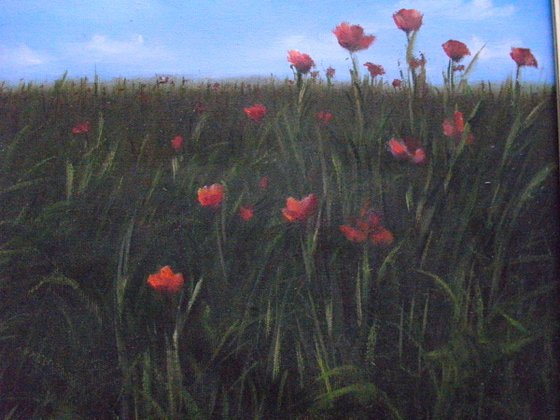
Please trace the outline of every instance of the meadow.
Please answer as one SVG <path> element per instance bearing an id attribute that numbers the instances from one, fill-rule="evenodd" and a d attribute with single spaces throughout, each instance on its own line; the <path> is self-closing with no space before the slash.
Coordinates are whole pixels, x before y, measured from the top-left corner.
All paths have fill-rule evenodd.
<path id="1" fill-rule="evenodd" d="M 0 93 L 0 414 L 5 418 L 280 418 L 323 419 L 556 418 L 558 414 L 558 163 L 555 88 L 506 80 L 502 84 L 454 82 L 453 59 L 443 86 L 430 85 L 422 77 L 422 64 L 410 63 L 402 82 L 391 84 L 372 73 L 361 76 L 354 59 L 350 84 L 309 75 L 294 55 L 294 80 L 260 82 L 202 83 L 176 79 L 147 83 L 122 79 L 111 82 L 60 79 L 52 85 L 2 86 Z"/>

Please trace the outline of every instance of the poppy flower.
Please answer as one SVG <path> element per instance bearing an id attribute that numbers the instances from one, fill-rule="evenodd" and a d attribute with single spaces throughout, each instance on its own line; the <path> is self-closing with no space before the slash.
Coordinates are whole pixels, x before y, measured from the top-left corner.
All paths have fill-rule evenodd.
<path id="1" fill-rule="evenodd" d="M 374 64 L 370 62 L 365 62 L 364 65 L 368 70 L 372 78 L 376 77 L 376 76 L 385 74 L 385 70 L 384 69 L 381 65 Z"/>
<path id="2" fill-rule="evenodd" d="M 307 54 L 302 53 L 296 50 L 289 50 L 288 53 L 288 60 L 295 69 L 300 73 L 305 74 L 309 72 L 311 68 L 315 66 L 315 64 L 311 57 Z"/>
<path id="3" fill-rule="evenodd" d="M 394 21 L 398 28 L 402 30 L 408 34 L 412 31 L 416 31 L 419 30 L 422 24 L 423 14 L 418 11 L 414 9 L 400 9 L 399 11 L 393 14 Z"/>
<path id="4" fill-rule="evenodd" d="M 463 43 L 459 41 L 453 40 L 448 40 L 446 43 L 442 44 L 443 49 L 446 54 L 452 61 L 457 62 L 461 60 L 466 56 L 471 54 L 467 46 Z"/>
<path id="5" fill-rule="evenodd" d="M 327 111 L 319 111 L 316 115 L 317 120 L 324 126 L 328 125 L 328 124 L 334 117 L 334 116 L 331 112 Z"/>
<path id="6" fill-rule="evenodd" d="M 205 112 L 206 110 L 206 108 L 204 104 L 200 102 L 198 102 L 196 103 L 195 104 L 193 109 L 194 111 L 195 112 L 200 114 Z"/>
<path id="7" fill-rule="evenodd" d="M 147 280 L 148 285 L 158 292 L 165 293 L 173 294 L 178 292 L 183 287 L 184 283 L 184 276 L 180 273 L 174 273 L 170 266 L 164 266 L 159 272 L 154 274 L 150 274 Z"/>
<path id="8" fill-rule="evenodd" d="M 518 48 L 512 47 L 510 54 L 512 58 L 516 63 L 518 67 L 525 66 L 531 66 L 537 68 L 537 61 L 529 49 L 525 48 Z"/>
<path id="9" fill-rule="evenodd" d="M 420 59 L 419 59 L 412 57 L 409 61 L 408 63 L 411 68 L 414 69 L 425 66 L 427 62 L 424 55 L 422 54 L 420 54 Z"/>
<path id="10" fill-rule="evenodd" d="M 72 129 L 72 133 L 77 135 L 78 134 L 85 134 L 89 132 L 91 128 L 91 125 L 89 121 L 85 121 L 83 122 L 77 123 Z"/>
<path id="11" fill-rule="evenodd" d="M 184 142 L 184 138 L 180 135 L 176 135 L 171 141 L 171 146 L 174 150 L 176 152 L 180 152 L 183 146 Z"/>
<path id="12" fill-rule="evenodd" d="M 243 221 L 247 222 L 248 221 L 253 218 L 254 214 L 254 210 L 253 206 L 241 206 L 239 210 L 239 215 Z"/>
<path id="13" fill-rule="evenodd" d="M 465 66 L 463 65 L 457 65 L 455 66 L 456 65 L 452 66 L 452 71 L 463 71 L 465 70 Z"/>
<path id="14" fill-rule="evenodd" d="M 311 78 L 315 80 L 316 79 L 319 77 L 320 73 L 319 71 L 311 71 L 310 74 Z"/>
<path id="15" fill-rule="evenodd" d="M 444 135 L 448 137 L 454 138 L 458 143 L 461 139 L 465 129 L 464 118 L 462 113 L 458 111 L 455 111 L 453 120 L 449 119 L 444 120 L 442 127 Z M 466 144 L 472 144 L 474 141 L 474 136 L 470 133 L 465 141 Z"/>
<path id="16" fill-rule="evenodd" d="M 209 207 L 216 208 L 220 205 L 224 198 L 224 185 L 217 183 L 210 186 L 206 186 L 199 188 L 197 194 L 199 203 L 204 207 Z"/>
<path id="17" fill-rule="evenodd" d="M 221 87 L 220 83 L 216 82 L 212 85 L 212 90 L 215 92 L 219 91 Z"/>
<path id="18" fill-rule="evenodd" d="M 405 137 L 404 139 L 400 139 L 392 138 L 387 144 L 389 150 L 394 157 L 400 160 L 408 160 L 420 165 L 425 163 L 427 159 L 425 151 L 420 145 L 417 139 L 409 137 Z"/>
<path id="19" fill-rule="evenodd" d="M 332 67 L 328 67 L 326 70 L 326 77 L 329 78 L 329 79 L 334 77 L 335 75 L 336 70 Z"/>
<path id="20" fill-rule="evenodd" d="M 392 82 L 392 86 L 396 89 L 401 87 L 402 85 L 402 80 L 398 79 L 394 79 Z"/>
<path id="21" fill-rule="evenodd" d="M 251 120 L 255 122 L 260 122 L 264 117 L 267 113 L 267 109 L 264 105 L 260 104 L 255 104 L 250 107 L 244 108 L 244 111 L 247 117 Z"/>
<path id="22" fill-rule="evenodd" d="M 339 45 L 346 49 L 351 53 L 369 48 L 375 39 L 375 35 L 364 35 L 364 29 L 359 25 L 351 25 L 347 22 L 343 22 L 336 27 L 333 31 L 338 41 Z"/>
<path id="23" fill-rule="evenodd" d="M 292 197 L 288 197 L 286 203 L 286 207 L 282 209 L 282 213 L 284 217 L 288 222 L 305 221 L 316 212 L 318 205 L 318 200 L 315 194 L 311 194 L 298 201 Z"/>
<path id="24" fill-rule="evenodd" d="M 365 242 L 369 238 L 375 245 L 382 246 L 390 245 L 394 241 L 394 237 L 392 233 L 382 225 L 381 215 L 365 206 L 360 211 L 360 216 L 354 223 L 355 226 L 347 225 L 343 225 L 339 226 L 339 229 L 349 241 L 359 243 Z"/>
<path id="25" fill-rule="evenodd" d="M 268 176 L 264 176 L 259 180 L 259 184 L 258 184 L 260 189 L 265 190 L 268 188 L 269 184 L 269 178 Z"/>

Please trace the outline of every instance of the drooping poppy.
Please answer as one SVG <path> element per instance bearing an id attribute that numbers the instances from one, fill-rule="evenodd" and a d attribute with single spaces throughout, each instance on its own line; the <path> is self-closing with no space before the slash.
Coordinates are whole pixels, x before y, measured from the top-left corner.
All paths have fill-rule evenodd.
<path id="1" fill-rule="evenodd" d="M 537 68 L 538 66 L 537 61 L 531 52 L 531 50 L 526 48 L 518 48 L 512 47 L 510 54 L 512 58 L 516 63 L 518 67 L 525 66 L 531 66 Z"/>
<path id="2" fill-rule="evenodd" d="M 255 104 L 250 107 L 244 108 L 244 112 L 249 119 L 255 122 L 260 122 L 264 118 L 268 111 L 266 107 L 262 104 Z"/>
<path id="3" fill-rule="evenodd" d="M 239 210 L 239 215 L 243 221 L 247 222 L 248 221 L 253 218 L 254 214 L 254 210 L 253 206 L 247 205 L 249 206 L 241 206 Z"/>
<path id="4" fill-rule="evenodd" d="M 72 133 L 76 135 L 81 134 L 85 134 L 89 132 L 91 128 L 91 125 L 89 121 L 82 121 L 84 122 L 77 123 L 72 129 Z"/>
<path id="5" fill-rule="evenodd" d="M 368 70 L 372 78 L 376 77 L 376 76 L 385 74 L 385 70 L 384 69 L 381 65 L 374 64 L 370 62 L 365 62 L 364 65 Z"/>
<path id="6" fill-rule="evenodd" d="M 198 189 L 197 194 L 199 203 L 204 207 L 208 207 L 215 208 L 219 207 L 222 202 L 224 198 L 224 185 L 216 183 L 209 186 L 205 186 Z"/>
<path id="7" fill-rule="evenodd" d="M 414 9 L 400 9 L 399 11 L 393 14 L 394 21 L 398 28 L 402 30 L 408 34 L 410 32 L 419 30 L 422 24 L 423 14 L 418 11 Z"/>
<path id="8" fill-rule="evenodd" d="M 336 27 L 333 31 L 338 41 L 339 45 L 346 49 L 351 53 L 369 48 L 375 39 L 375 35 L 364 35 L 364 29 L 359 25 L 351 25 L 347 22 L 343 22 Z"/>
<path id="9" fill-rule="evenodd" d="M 443 132 L 445 136 L 453 138 L 458 142 L 461 140 L 465 127 L 464 118 L 462 112 L 456 111 L 453 119 L 445 119 L 442 125 Z M 472 133 L 470 133 L 464 142 L 467 144 L 472 144 L 474 141 L 474 137 Z"/>
<path id="10" fill-rule="evenodd" d="M 302 53 L 296 50 L 289 50 L 288 53 L 288 60 L 291 64 L 296 70 L 298 73 L 305 74 L 309 72 L 311 68 L 315 66 L 313 59 L 307 54 Z"/>
<path id="11" fill-rule="evenodd" d="M 165 266 L 160 269 L 158 273 L 152 274 L 149 275 L 147 281 L 148 285 L 158 292 L 172 294 L 176 293 L 180 291 L 184 284 L 184 276 L 180 273 L 174 273 L 170 266 Z"/>
<path id="12" fill-rule="evenodd" d="M 467 46 L 463 43 L 459 41 L 453 40 L 448 40 L 446 43 L 442 44 L 443 49 L 446 54 L 452 61 L 457 62 L 461 60 L 466 56 L 471 54 Z"/>
<path id="13" fill-rule="evenodd" d="M 180 152 L 183 147 L 184 142 L 184 138 L 180 135 L 176 135 L 171 141 L 171 146 L 175 152 Z"/>
<path id="14" fill-rule="evenodd" d="M 318 205 L 318 200 L 314 193 L 309 195 L 300 200 L 298 200 L 292 197 L 288 197 L 286 203 L 286 207 L 282 209 L 283 216 L 288 222 L 305 221 L 316 212 Z"/>

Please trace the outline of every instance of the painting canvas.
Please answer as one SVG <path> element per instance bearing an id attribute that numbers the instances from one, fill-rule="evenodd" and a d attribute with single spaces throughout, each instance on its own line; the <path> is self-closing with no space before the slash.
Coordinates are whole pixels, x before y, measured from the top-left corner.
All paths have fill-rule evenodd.
<path id="1" fill-rule="evenodd" d="M 435 419 L 458 418 L 556 419 L 559 415 L 558 382 L 558 128 L 552 3 L 542 0 L 266 1 L 101 0 L 86 2 L 3 0 L 0 29 L 0 414 L 3 418 L 226 419 Z"/>

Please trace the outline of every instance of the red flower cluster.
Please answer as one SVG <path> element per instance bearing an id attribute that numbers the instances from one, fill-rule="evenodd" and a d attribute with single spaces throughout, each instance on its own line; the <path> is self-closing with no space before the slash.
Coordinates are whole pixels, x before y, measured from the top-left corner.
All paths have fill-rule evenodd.
<path id="1" fill-rule="evenodd" d="M 351 53 L 369 48 L 376 38 L 372 35 L 364 35 L 364 31 L 362 27 L 358 25 L 351 25 L 347 22 L 343 22 L 335 28 L 333 32 L 337 38 L 339 45 L 351 52 Z"/>
<path id="2" fill-rule="evenodd" d="M 525 66 L 531 66 L 537 68 L 537 61 L 529 49 L 525 48 L 518 48 L 512 47 L 510 55 L 516 63 L 518 67 Z"/>
<path id="3" fill-rule="evenodd" d="M 72 129 L 72 133 L 77 135 L 78 134 L 85 134 L 89 132 L 91 128 L 91 125 L 89 121 L 85 121 L 83 122 L 77 123 Z"/>
<path id="4" fill-rule="evenodd" d="M 416 164 L 424 164 L 427 159 L 425 151 L 420 145 L 419 141 L 416 138 L 406 137 L 402 139 L 392 138 L 387 144 L 389 150 L 394 157 L 400 160 L 407 160 L 411 161 Z"/>
<path id="5" fill-rule="evenodd" d="M 317 120 L 320 121 L 323 126 L 326 126 L 334 117 L 332 113 L 327 111 L 319 111 L 316 115 Z"/>
<path id="6" fill-rule="evenodd" d="M 197 194 L 199 203 L 204 207 L 208 207 L 215 208 L 219 207 L 222 202 L 224 198 L 224 185 L 216 183 L 209 186 L 205 186 L 198 189 Z"/>
<path id="7" fill-rule="evenodd" d="M 466 56 L 471 54 L 467 46 L 463 43 L 459 41 L 453 40 L 449 40 L 442 45 L 443 49 L 446 54 L 452 61 L 457 62 L 461 60 Z"/>
<path id="8" fill-rule="evenodd" d="M 348 225 L 341 225 L 339 228 L 348 240 L 352 242 L 363 243 L 369 238 L 375 245 L 383 246 L 387 246 L 393 243 L 394 239 L 392 232 L 385 228 L 382 224 L 381 215 L 365 206 L 360 211 L 360 215 L 358 219 L 353 221 L 354 226 Z"/>
<path id="9" fill-rule="evenodd" d="M 376 76 L 385 74 L 385 72 L 384 68 L 380 65 L 374 64 L 370 62 L 367 62 L 363 64 L 368 70 L 372 78 L 376 77 Z"/>
<path id="10" fill-rule="evenodd" d="M 175 274 L 170 266 L 165 266 L 157 273 L 149 275 L 147 281 L 148 285 L 158 292 L 171 294 L 176 293 L 183 287 L 184 283 L 184 276 L 180 273 Z"/>
<path id="11" fill-rule="evenodd" d="M 288 197 L 286 203 L 286 207 L 282 209 L 283 216 L 288 222 L 305 221 L 317 211 L 318 203 L 318 199 L 314 194 L 310 194 L 299 201 L 292 197 Z"/>
<path id="12" fill-rule="evenodd" d="M 311 68 L 315 66 L 315 64 L 311 57 L 307 54 L 302 53 L 296 50 L 289 50 L 288 53 L 288 60 L 298 73 L 305 74 L 309 72 Z"/>
<path id="13" fill-rule="evenodd" d="M 247 205 L 249 206 L 241 206 L 239 210 L 239 215 L 243 221 L 247 222 L 248 221 L 253 218 L 254 214 L 254 210 L 253 206 Z"/>
<path id="14" fill-rule="evenodd" d="M 260 122 L 264 118 L 267 113 L 267 107 L 261 104 L 255 104 L 250 107 L 244 108 L 244 112 L 249 119 L 255 122 Z"/>
<path id="15" fill-rule="evenodd" d="M 442 126 L 444 135 L 448 137 L 454 138 L 457 142 L 461 141 L 462 136 L 465 129 L 464 117 L 462 113 L 458 111 L 455 111 L 453 120 L 449 119 L 444 120 Z M 474 137 L 471 132 L 468 136 L 465 141 L 466 144 L 472 144 L 474 141 Z"/>
<path id="16" fill-rule="evenodd" d="M 183 147 L 184 142 L 184 138 L 180 135 L 176 135 L 171 141 L 171 146 L 174 150 L 176 152 L 180 152 Z"/>
<path id="17" fill-rule="evenodd" d="M 408 34 L 410 32 L 419 30 L 422 24 L 423 14 L 418 11 L 414 9 L 400 9 L 399 11 L 393 14 L 394 21 L 398 28 L 402 30 Z"/>

